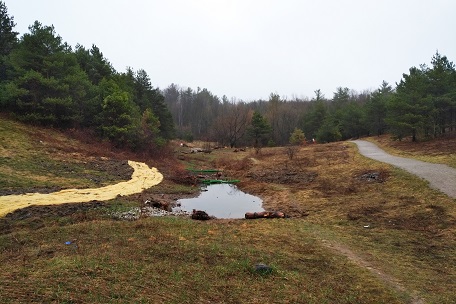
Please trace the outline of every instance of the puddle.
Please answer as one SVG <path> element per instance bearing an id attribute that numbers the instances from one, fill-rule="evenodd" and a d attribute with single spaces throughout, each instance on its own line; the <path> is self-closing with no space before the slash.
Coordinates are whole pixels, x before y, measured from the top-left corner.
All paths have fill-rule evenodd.
<path id="1" fill-rule="evenodd" d="M 245 193 L 232 184 L 215 184 L 202 188 L 203 190 L 199 196 L 195 198 L 185 199 L 181 199 L 176 202 L 181 204 L 180 209 L 190 212 L 194 209 L 206 211 L 210 215 L 219 218 L 244 218 L 246 212 L 260 212 L 265 210 L 262 207 L 262 200 L 255 196 Z"/>

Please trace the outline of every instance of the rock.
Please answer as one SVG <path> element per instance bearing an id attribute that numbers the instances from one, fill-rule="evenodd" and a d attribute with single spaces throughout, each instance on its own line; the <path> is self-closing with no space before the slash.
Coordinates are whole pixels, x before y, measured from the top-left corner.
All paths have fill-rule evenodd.
<path id="1" fill-rule="evenodd" d="M 195 220 L 208 220 L 212 218 L 204 211 L 193 209 L 193 214 L 192 212 L 191 218 Z"/>
<path id="2" fill-rule="evenodd" d="M 273 269 L 269 266 L 265 264 L 261 263 L 257 264 L 256 264 L 254 268 L 255 272 L 259 273 L 260 274 L 268 274 L 272 273 Z"/>

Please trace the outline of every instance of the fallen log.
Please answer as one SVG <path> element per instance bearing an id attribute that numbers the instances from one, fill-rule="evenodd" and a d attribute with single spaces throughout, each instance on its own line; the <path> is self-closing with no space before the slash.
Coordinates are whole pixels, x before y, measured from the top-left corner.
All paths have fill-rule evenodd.
<path id="1" fill-rule="evenodd" d="M 267 211 L 262 211 L 264 212 L 249 212 L 245 213 L 245 219 L 250 219 L 269 218 L 287 218 L 290 217 L 286 215 L 282 212 L 278 211 L 271 212 Z"/>

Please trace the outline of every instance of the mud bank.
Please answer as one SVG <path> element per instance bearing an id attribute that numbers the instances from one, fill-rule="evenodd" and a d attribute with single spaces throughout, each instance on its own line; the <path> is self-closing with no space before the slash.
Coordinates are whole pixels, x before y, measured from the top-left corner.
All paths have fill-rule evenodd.
<path id="1" fill-rule="evenodd" d="M 134 170 L 130 180 L 128 181 L 99 188 L 87 189 L 68 189 L 48 194 L 38 193 L 30 193 L 18 195 L 14 195 L 0 196 L 0 217 L 8 213 L 18 209 L 33 205 L 51 205 L 67 203 L 78 203 L 87 202 L 95 200 L 100 201 L 110 200 L 120 195 L 129 195 L 142 192 L 142 191 L 158 184 L 163 180 L 163 175 L 155 168 L 150 168 L 147 164 L 131 161 L 127 162 Z"/>

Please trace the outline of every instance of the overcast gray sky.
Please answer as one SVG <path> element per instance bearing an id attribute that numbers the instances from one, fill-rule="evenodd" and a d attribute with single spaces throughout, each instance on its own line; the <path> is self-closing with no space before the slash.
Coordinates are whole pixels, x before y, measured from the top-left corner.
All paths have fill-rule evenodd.
<path id="1" fill-rule="evenodd" d="M 313 97 L 315 89 L 320 89 L 330 99 L 338 86 L 347 87 L 359 92 L 367 89 L 374 90 L 385 80 L 394 85 L 410 67 L 428 64 L 437 50 L 451 61 L 456 62 L 456 0 L 210 0 L 109 0 L 4 0 L 9 14 L 17 24 L 15 29 L 22 35 L 36 19 L 45 25 L 54 25 L 57 33 L 73 47 L 78 43 L 88 48 L 95 43 L 118 72 L 123 72 L 128 65 L 135 70 L 144 69 L 149 74 L 153 86 L 163 89 L 172 83 L 185 87 L 206 88 L 216 95 L 245 100 L 268 99 L 269 93 L 277 93 L 289 99 L 296 97 Z"/>

